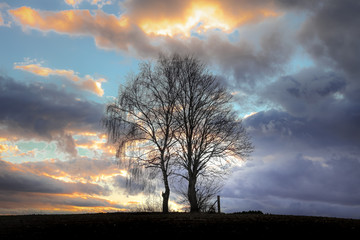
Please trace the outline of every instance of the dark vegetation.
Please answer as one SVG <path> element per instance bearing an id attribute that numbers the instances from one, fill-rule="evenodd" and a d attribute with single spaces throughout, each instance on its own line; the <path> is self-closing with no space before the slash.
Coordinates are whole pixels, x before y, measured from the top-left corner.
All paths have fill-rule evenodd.
<path id="1" fill-rule="evenodd" d="M 129 236 L 133 237 L 136 236 L 169 236 L 174 237 L 187 236 L 284 236 L 292 238 L 302 236 L 312 237 L 317 236 L 334 236 L 338 234 L 344 239 L 345 236 L 357 236 L 360 232 L 360 220 L 350 219 L 320 217 L 298 216 L 263 214 L 256 211 L 236 213 L 231 214 L 181 213 L 113 213 L 91 214 L 45 215 L 0 216 L 0 239 L 48 239 L 64 237 L 78 238 L 85 239 L 85 237 L 115 237 L 119 238 Z"/>

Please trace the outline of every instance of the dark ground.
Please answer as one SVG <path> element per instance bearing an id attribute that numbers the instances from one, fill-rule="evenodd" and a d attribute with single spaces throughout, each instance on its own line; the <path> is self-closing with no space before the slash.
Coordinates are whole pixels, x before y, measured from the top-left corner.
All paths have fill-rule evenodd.
<path id="1" fill-rule="evenodd" d="M 169 236 L 170 238 L 177 237 L 198 235 L 205 236 L 227 236 L 284 236 L 288 239 L 296 238 L 302 236 L 310 237 L 319 236 L 330 236 L 335 237 L 336 233 L 344 239 L 348 236 L 355 239 L 359 237 L 360 229 L 360 220 L 335 218 L 278 215 L 266 214 L 200 214 L 178 213 L 163 214 L 159 213 L 104 213 L 102 214 L 82 214 L 60 215 L 35 215 L 13 216 L 0 216 L 0 239 L 50 239 L 63 237 L 84 239 L 85 237 L 118 238 L 125 238 L 140 236 L 154 237 Z"/>

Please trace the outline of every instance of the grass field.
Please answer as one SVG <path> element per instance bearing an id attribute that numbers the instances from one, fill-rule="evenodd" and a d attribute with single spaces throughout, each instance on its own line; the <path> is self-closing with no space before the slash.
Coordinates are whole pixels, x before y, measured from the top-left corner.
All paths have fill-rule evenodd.
<path id="1" fill-rule="evenodd" d="M 104 213 L 100 214 L 82 214 L 60 215 L 33 215 L 11 216 L 0 216 L 0 239 L 48 239 L 65 237 L 78 238 L 83 239 L 87 237 L 113 237 L 150 236 L 172 236 L 168 234 L 175 234 L 171 237 L 185 237 L 192 234 L 206 236 L 220 236 L 215 234 L 220 234 L 224 236 L 285 236 L 289 239 L 302 236 L 308 237 L 321 236 L 334 236 L 338 234 L 343 237 L 349 236 L 357 238 L 360 232 L 360 220 L 335 218 L 279 215 L 265 214 L 200 214 L 178 213 L 163 214 L 159 213 Z"/>

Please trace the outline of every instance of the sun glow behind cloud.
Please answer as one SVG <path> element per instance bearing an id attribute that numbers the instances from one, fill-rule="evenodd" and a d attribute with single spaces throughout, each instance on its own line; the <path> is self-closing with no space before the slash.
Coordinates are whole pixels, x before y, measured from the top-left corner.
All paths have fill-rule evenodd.
<path id="1" fill-rule="evenodd" d="M 18 1 L 5 0 L 0 5 L 0 26 L 2 67 L 0 77 L 0 214 L 8 214 L 119 211 L 123 209 L 135 209 L 146 197 L 138 191 L 130 193 L 125 190 L 125 182 L 131 173 L 123 169 L 115 160 L 116 148 L 109 146 L 101 135 L 99 123 L 106 101 L 115 96 L 117 88 L 140 60 L 157 57 L 159 52 L 192 53 L 210 65 L 220 79 L 232 92 L 235 108 L 243 118 L 256 147 L 252 160 L 236 169 L 221 194 L 225 211 L 257 210 L 294 214 L 323 214 L 329 216 L 359 217 L 359 194 L 355 190 L 359 184 L 359 148 L 355 143 L 359 142 L 358 83 L 359 76 L 358 59 L 359 46 L 358 39 L 359 6 L 356 0 L 293 1 L 271 0 L 95 0 Z M 161 199 L 161 188 L 154 191 Z M 142 154 L 134 146 L 133 153 Z M 13 63 L 27 57 L 23 63 Z M 97 81 L 103 77 L 108 82 Z M 37 59 L 46 59 L 41 63 Z"/>
<path id="2" fill-rule="evenodd" d="M 217 8 L 217 6 L 212 6 L 210 5 L 199 7 L 194 4 L 188 11 L 187 9 L 185 16 L 181 19 L 161 19 L 161 20 L 141 19 L 139 24 L 142 29 L 148 34 L 172 36 L 178 35 L 182 35 L 188 37 L 190 36 L 192 30 L 196 30 L 198 33 L 214 28 L 218 28 L 224 31 L 229 31 L 234 26 L 228 21 L 224 21 L 224 15 L 221 10 Z"/>
<path id="3" fill-rule="evenodd" d="M 278 12 L 268 4 L 242 6 L 237 2 L 217 1 L 213 0 L 203 1 L 178 0 L 168 1 L 124 1 L 125 10 L 119 14 L 109 13 L 100 8 L 113 1 L 79 0 L 64 0 L 70 10 L 47 10 L 25 6 L 8 10 L 6 17 L 12 17 L 14 27 L 18 24 L 22 30 L 30 35 L 33 30 L 41 31 L 45 37 L 52 31 L 54 35 L 63 34 L 80 39 L 90 37 L 94 39 L 97 47 L 108 50 L 141 51 L 147 54 L 158 51 L 159 43 L 168 43 L 175 39 L 180 39 L 189 42 L 195 37 L 194 33 L 205 36 L 207 32 L 214 30 L 224 35 L 229 34 L 244 25 L 258 22 L 266 18 L 278 16 Z M 117 165 L 108 165 L 107 160 L 113 160 L 116 153 L 116 148 L 107 144 L 105 137 L 93 129 L 85 129 L 86 124 L 82 124 L 81 130 L 72 127 L 66 123 L 60 132 L 50 139 L 38 139 L 49 147 L 25 149 L 21 147 L 21 143 L 4 141 L 0 142 L 0 152 L 3 151 L 2 160 L 6 163 L 13 161 L 20 164 L 11 165 L 16 169 L 15 178 L 51 182 L 59 186 L 60 192 L 70 189 L 67 193 L 47 192 L 47 184 L 43 185 L 45 193 L 32 192 L 27 194 L 29 202 L 37 198 L 43 203 L 47 199 L 52 199 L 52 203 L 42 206 L 34 201 L 28 206 L 45 211 L 86 211 L 119 210 L 125 205 L 117 206 L 113 201 L 134 206 L 140 203 L 145 197 L 141 195 L 129 198 L 118 192 L 123 180 L 129 176 L 128 172 Z M 44 62 L 28 59 L 21 63 L 16 63 L 12 66 L 16 71 L 21 70 L 44 78 L 53 81 L 60 81 L 64 90 L 89 91 L 101 97 L 105 95 L 102 83 L 110 80 L 89 75 L 80 75 L 75 67 L 63 68 L 48 67 Z M 153 152 L 151 147 L 140 142 L 130 149 L 132 153 L 152 157 Z M 75 96 L 76 102 L 71 102 L 75 107 L 82 104 L 80 97 Z M 88 5 L 98 5 L 98 10 L 82 8 Z M 71 116 L 77 116 L 80 111 L 72 112 Z M 34 118 L 35 123 L 40 122 L 39 118 Z M 170 11 L 164 11 L 163 4 Z M 177 9 L 174 4 L 182 5 Z M 61 204 L 64 200 L 70 204 Z M 29 141 L 30 145 L 35 146 L 33 142 Z M 12 157 L 8 156 L 4 153 L 10 153 Z M 40 84 L 40 89 L 45 87 Z M 145 7 L 141 4 L 150 5 Z"/>
<path id="4" fill-rule="evenodd" d="M 117 17 L 115 15 L 106 13 L 100 9 L 95 11 L 73 9 L 55 12 L 37 10 L 26 6 L 9 10 L 9 12 L 13 17 L 24 29 L 31 28 L 43 31 L 54 31 L 67 34 L 76 35 L 90 35 L 94 37 L 97 45 L 106 48 L 119 48 L 123 49 L 135 44 L 145 42 L 138 40 L 134 42 L 129 40 L 136 36 L 141 39 L 143 34 L 149 37 L 156 37 L 160 36 L 188 38 L 193 32 L 201 34 L 213 29 L 219 30 L 227 34 L 232 32 L 237 28 L 245 24 L 257 22 L 270 17 L 276 17 L 282 14 L 273 9 L 271 5 L 267 4 L 263 6 L 242 7 L 239 3 L 232 7 L 227 5 L 221 1 L 210 0 L 212 1 L 185 1 L 181 3 L 182 7 L 177 14 L 168 13 L 161 10 L 156 9 L 157 5 L 149 6 L 151 9 L 129 6 L 130 9 Z M 126 1 L 128 5 L 133 2 Z M 165 5 L 170 3 L 160 3 Z M 143 33 L 139 33 L 139 28 Z"/>
<path id="5" fill-rule="evenodd" d="M 260 18 L 275 17 L 280 14 L 270 9 L 264 9 L 240 10 L 235 14 L 229 14 L 221 3 L 220 1 L 194 1 L 189 3 L 182 16 L 172 17 L 170 16 L 158 18 L 150 18 L 146 16 L 140 17 L 137 21 L 140 27 L 146 34 L 153 35 L 160 35 L 172 37 L 176 36 L 189 37 L 191 36 L 191 32 L 194 31 L 200 34 L 212 29 L 218 29 L 226 33 L 231 33 L 236 27 L 256 20 Z"/>

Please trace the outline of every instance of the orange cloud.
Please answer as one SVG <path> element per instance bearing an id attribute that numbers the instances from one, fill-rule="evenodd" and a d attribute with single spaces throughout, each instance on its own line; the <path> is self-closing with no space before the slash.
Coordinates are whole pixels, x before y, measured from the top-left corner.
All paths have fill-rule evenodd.
<path id="1" fill-rule="evenodd" d="M 86 75 L 85 78 L 80 78 L 73 70 L 53 69 L 41 66 L 40 64 L 29 64 L 25 65 L 15 65 L 14 68 L 30 72 L 34 74 L 39 75 L 45 77 L 47 77 L 51 75 L 56 75 L 65 77 L 69 80 L 75 82 L 77 86 L 78 86 L 82 89 L 89 91 L 98 95 L 98 96 L 102 96 L 104 93 L 104 91 L 101 86 L 101 83 L 107 81 L 103 78 L 95 79 L 90 76 L 91 75 Z"/>
<path id="2" fill-rule="evenodd" d="M 130 42 L 130 36 L 129 19 L 124 16 L 118 18 L 111 14 L 107 14 L 100 10 L 94 11 L 94 15 L 91 14 L 89 10 L 68 10 L 56 12 L 48 11 L 41 11 L 35 10 L 29 7 L 24 6 L 16 9 L 9 10 L 9 12 L 17 22 L 21 24 L 24 29 L 29 28 L 37 29 L 43 31 L 54 31 L 61 33 L 75 35 L 88 35 L 93 36 L 98 46 L 105 48 L 114 48 L 127 49 Z"/>
<path id="3" fill-rule="evenodd" d="M 126 171 L 118 168 L 120 167 L 112 161 L 108 159 L 98 160 L 81 157 L 77 159 L 69 161 L 63 161 L 54 159 L 46 160 L 35 162 L 27 162 L 20 165 L 13 165 L 19 168 L 26 172 L 35 174 L 39 176 L 43 176 L 54 179 L 64 182 L 73 183 L 81 183 L 85 184 L 88 183 L 97 184 L 103 180 L 110 179 L 116 176 L 126 177 Z"/>
<path id="4" fill-rule="evenodd" d="M 129 0 L 121 4 L 126 10 L 125 14 L 118 17 L 112 14 L 107 14 L 101 10 L 97 10 L 92 13 L 88 10 L 78 10 L 76 9 L 56 12 L 50 11 L 39 11 L 26 6 L 15 9 L 9 10 L 9 12 L 17 22 L 22 25 L 24 29 L 29 28 L 37 29 L 43 31 L 54 31 L 61 33 L 75 35 L 86 35 L 94 37 L 96 44 L 100 47 L 109 49 L 113 48 L 125 50 L 129 50 L 134 49 L 138 51 L 149 52 L 157 52 L 156 45 L 152 41 L 158 36 L 179 37 L 190 37 L 192 32 L 203 33 L 212 29 L 218 29 L 226 33 L 230 33 L 240 26 L 250 23 L 257 22 L 270 17 L 274 17 L 280 14 L 273 5 L 271 1 L 263 1 L 261 4 L 243 0 L 240 1 L 228 0 L 221 1 L 217 0 L 199 0 L 195 1 L 185 0 L 171 0 L 167 1 L 153 0 L 149 1 Z M 80 1 L 68 0 L 67 3 L 71 5 L 78 4 Z M 98 1 L 93 1 L 94 4 L 98 4 Z"/>
<path id="5" fill-rule="evenodd" d="M 226 19 L 223 12 L 221 8 L 216 5 L 207 4 L 199 5 L 193 3 L 184 12 L 183 16 L 175 18 L 167 17 L 169 18 L 159 18 L 161 19 L 143 17 L 138 19 L 139 26 L 148 34 L 162 35 L 166 35 L 171 37 L 175 35 L 182 35 L 188 37 L 190 36 L 192 30 L 199 32 L 205 31 L 209 29 L 218 28 L 226 32 L 232 30 L 234 26 L 230 19 Z"/>
<path id="6" fill-rule="evenodd" d="M 106 82 L 107 81 L 103 78 L 101 78 L 94 80 L 91 76 L 87 75 L 86 75 L 84 79 L 83 79 L 79 85 L 83 89 L 90 91 L 98 95 L 99 96 L 103 96 L 104 92 L 104 91 L 102 88 L 102 82 Z"/>
<path id="7" fill-rule="evenodd" d="M 24 6 L 17 9 L 9 10 L 10 14 L 11 14 L 24 26 L 35 28 L 45 31 L 53 30 L 61 32 L 69 32 L 76 33 L 80 26 L 84 24 L 86 19 L 91 16 L 90 12 L 87 10 L 70 10 L 58 12 L 43 12 L 35 10 L 29 7 Z"/>
<path id="8" fill-rule="evenodd" d="M 107 135 L 103 134 L 99 134 L 90 132 L 82 132 L 78 133 L 75 133 L 76 138 L 77 138 L 75 142 L 76 147 L 85 149 L 100 153 L 105 157 L 106 156 L 114 156 L 116 152 L 116 147 L 107 143 Z"/>
<path id="9" fill-rule="evenodd" d="M 27 71 L 37 75 L 43 76 L 56 75 L 60 75 L 65 76 L 70 79 L 74 81 L 78 81 L 79 79 L 75 74 L 73 70 L 63 70 L 55 69 L 55 70 L 45 67 L 43 67 L 39 64 L 29 64 L 27 65 L 18 65 L 14 66 L 15 69 L 19 69 Z"/>
<path id="10" fill-rule="evenodd" d="M 0 142 L 0 153 L 4 158 L 13 157 L 34 157 L 35 155 L 35 151 L 33 150 L 28 151 L 24 152 L 20 151 L 20 150 L 17 145 L 1 144 Z"/>
<path id="11" fill-rule="evenodd" d="M 196 0 L 198 1 L 182 0 L 162 1 L 156 0 L 150 1 L 143 7 L 143 1 L 128 1 L 124 4 L 130 9 L 130 15 L 132 18 L 145 33 L 156 35 L 166 35 L 171 37 L 177 35 L 189 37 L 192 31 L 202 33 L 212 29 L 218 29 L 224 32 L 229 33 L 233 31 L 238 27 L 244 24 L 258 21 L 270 17 L 278 16 L 279 14 L 274 8 L 270 1 L 265 1 L 261 4 L 250 3 L 252 1 L 233 1 L 229 0 L 225 1 L 213 0 Z"/>
<path id="12" fill-rule="evenodd" d="M 6 198 L 1 201 L 1 214 L 22 214 L 45 213 L 79 213 L 100 212 L 127 211 L 124 204 L 120 204 L 116 202 L 106 199 L 100 197 L 96 197 L 84 194 L 59 194 L 43 193 L 21 192 L 8 192 Z"/>

